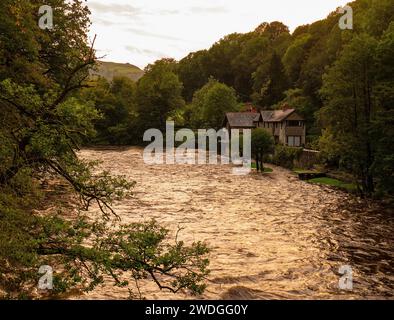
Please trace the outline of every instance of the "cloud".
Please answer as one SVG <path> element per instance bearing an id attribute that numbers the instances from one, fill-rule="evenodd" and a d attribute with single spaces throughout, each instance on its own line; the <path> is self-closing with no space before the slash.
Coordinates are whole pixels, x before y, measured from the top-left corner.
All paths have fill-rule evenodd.
<path id="1" fill-rule="evenodd" d="M 96 14 L 111 14 L 121 16 L 136 17 L 142 14 L 142 10 L 141 9 L 128 4 L 105 4 L 93 2 L 94 3 L 89 3 L 88 6 L 91 11 Z"/>
<path id="2" fill-rule="evenodd" d="M 183 13 L 179 10 L 173 9 L 174 10 L 166 9 L 162 9 L 154 12 L 161 15 L 177 15 Z"/>
<path id="3" fill-rule="evenodd" d="M 163 57 L 167 56 L 166 54 L 160 51 L 153 50 L 149 49 L 143 49 L 129 45 L 125 47 L 127 51 L 132 52 L 130 53 L 135 53 L 143 55 L 147 55 L 155 57 Z"/>
<path id="4" fill-rule="evenodd" d="M 183 42 L 183 39 L 167 35 L 158 34 L 144 30 L 136 28 L 128 28 L 124 30 L 128 32 L 129 32 L 142 36 L 150 37 L 154 38 L 172 40 L 177 41 L 182 40 Z"/>
<path id="5" fill-rule="evenodd" d="M 214 6 L 206 7 L 198 6 L 194 6 L 189 9 L 192 14 L 217 14 L 226 13 L 228 12 L 228 8 L 224 6 Z"/>
<path id="6" fill-rule="evenodd" d="M 116 24 L 117 23 L 109 19 L 105 19 L 100 17 L 94 16 L 96 17 L 92 17 L 92 21 L 94 24 L 98 24 L 106 26 L 112 26 Z"/>

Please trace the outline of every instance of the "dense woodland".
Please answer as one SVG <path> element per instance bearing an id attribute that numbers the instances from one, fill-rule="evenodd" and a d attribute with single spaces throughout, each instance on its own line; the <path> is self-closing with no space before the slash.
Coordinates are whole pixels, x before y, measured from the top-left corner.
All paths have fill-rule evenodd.
<path id="1" fill-rule="evenodd" d="M 9 298 L 29 296 L 36 283 L 38 266 L 45 264 L 61 266 L 55 278 L 58 294 L 76 288 L 91 289 L 103 281 L 103 275 L 110 275 L 118 286 L 128 286 L 129 282 L 121 277 L 125 271 L 131 271 L 135 281 L 150 276 L 159 286 L 175 292 L 185 288 L 196 294 L 205 289 L 202 281 L 207 273 L 206 247 L 200 243 L 167 245 L 167 231 L 155 223 L 123 226 L 119 231 L 108 233 L 107 223 L 117 217 L 111 207 L 112 201 L 126 195 L 134 184 L 121 177 L 111 177 L 107 171 L 95 176 L 95 164 L 79 160 L 75 152 L 82 144 L 140 144 L 144 130 L 151 128 L 164 129 L 166 119 L 173 119 L 177 125 L 192 128 L 220 128 L 225 112 L 241 110 L 247 101 L 262 109 L 274 109 L 286 104 L 297 109 L 307 120 L 308 147 L 320 150 L 325 164 L 350 173 L 356 179 L 365 195 L 391 195 L 394 190 L 394 18 L 394 0 L 358 0 L 351 3 L 354 13 L 354 30 L 341 30 L 338 26 L 340 14 L 335 11 L 324 20 L 298 27 L 292 34 L 282 22 L 263 23 L 247 34 L 231 34 L 218 41 L 210 49 L 192 53 L 180 61 L 164 59 L 147 66 L 143 77 L 136 82 L 126 78 L 115 78 L 109 82 L 103 78 L 92 80 L 90 74 L 96 63 L 94 47 L 88 42 L 89 10 L 79 1 L 49 0 L 57 16 L 54 30 L 42 30 L 37 27 L 39 0 L 1 0 L 0 8 L 0 293 Z M 79 198 L 83 209 L 96 202 L 104 213 L 100 220 L 91 222 L 82 213 L 70 220 L 63 218 L 60 207 L 54 215 L 44 216 L 32 213 L 32 209 L 38 209 L 45 197 L 42 193 L 41 182 L 48 175 L 62 179 Z M 166 275 L 174 281 L 162 283 L 159 276 Z"/>
<path id="2" fill-rule="evenodd" d="M 307 121 L 307 147 L 321 151 L 323 160 L 327 166 L 340 169 L 352 174 L 361 191 L 367 194 L 393 192 L 394 182 L 393 172 L 394 160 L 392 144 L 394 140 L 393 80 L 394 57 L 394 0 L 358 0 L 350 4 L 354 11 L 354 30 L 341 30 L 338 23 L 342 14 L 335 11 L 325 19 L 312 24 L 298 27 L 292 34 L 282 22 L 263 23 L 250 33 L 229 35 L 220 40 L 209 49 L 192 53 L 180 61 L 164 59 L 146 67 L 144 76 L 136 83 L 119 78 L 109 83 L 103 79 L 99 80 L 97 87 L 83 92 L 82 98 L 92 102 L 104 117 L 95 124 L 98 134 L 94 142 L 116 144 L 139 144 L 144 130 L 151 128 L 164 128 L 166 119 L 173 119 L 177 125 L 195 129 L 200 128 L 221 128 L 225 112 L 242 110 L 245 103 L 251 102 L 259 109 L 277 109 L 286 104 L 296 109 Z"/>

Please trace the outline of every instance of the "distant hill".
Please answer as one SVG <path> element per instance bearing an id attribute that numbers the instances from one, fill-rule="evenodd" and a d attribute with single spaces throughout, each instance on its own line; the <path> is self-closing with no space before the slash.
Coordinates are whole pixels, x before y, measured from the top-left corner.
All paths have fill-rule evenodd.
<path id="1" fill-rule="evenodd" d="M 119 76 L 127 77 L 132 79 L 132 80 L 136 81 L 142 77 L 145 72 L 138 67 L 128 63 L 123 64 L 123 63 L 106 62 L 100 61 L 99 63 L 98 70 L 93 73 L 94 75 L 98 75 L 105 78 L 110 82 L 114 77 Z"/>

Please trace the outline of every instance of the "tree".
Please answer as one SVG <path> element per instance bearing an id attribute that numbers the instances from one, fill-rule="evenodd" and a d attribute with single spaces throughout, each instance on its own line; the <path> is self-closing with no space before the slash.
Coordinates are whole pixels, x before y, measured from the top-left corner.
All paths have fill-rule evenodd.
<path id="1" fill-rule="evenodd" d="M 93 141 L 95 143 L 113 144 L 111 145 L 134 143 L 138 142 L 136 138 L 137 134 L 134 129 L 134 125 L 137 120 L 136 85 L 131 79 L 124 77 L 116 77 L 110 82 L 103 78 L 98 78 L 91 87 L 82 91 L 80 96 L 83 100 L 94 104 L 94 107 L 99 111 L 100 117 L 94 123 L 97 134 Z"/>
<path id="2" fill-rule="evenodd" d="M 54 30 L 40 30 L 37 25 L 39 2 L 27 0 L 16 1 L 6 0 L 0 2 L 0 22 L 1 26 L 0 43 L 0 137 L 2 144 L 0 151 L 0 294 L 7 298 L 23 298 L 32 297 L 38 282 L 40 265 L 54 266 L 54 293 L 67 292 L 72 289 L 90 290 L 104 281 L 104 276 L 110 276 L 117 286 L 128 286 L 130 280 L 137 281 L 148 277 L 161 288 L 176 292 L 183 288 L 199 294 L 204 288 L 203 279 L 207 273 L 206 246 L 201 243 L 195 243 L 189 246 L 177 241 L 171 243 L 168 238 L 168 232 L 155 222 L 128 225 L 120 222 L 112 206 L 114 200 L 121 199 L 129 193 L 134 183 L 121 176 L 115 177 L 97 170 L 96 163 L 81 160 L 76 153 L 82 141 L 95 133 L 92 120 L 99 118 L 93 104 L 82 100 L 78 94 L 81 89 L 89 85 L 89 72 L 96 61 L 94 48 L 86 42 L 89 23 L 88 10 L 80 1 L 50 0 L 46 2 L 55 9 L 56 22 Z M 79 212 L 75 215 L 64 215 L 65 209 L 58 202 L 54 212 L 36 213 L 41 207 L 43 199 L 40 180 L 60 181 L 66 185 L 72 199 L 79 200 Z M 100 208 L 102 214 L 95 220 L 83 213 L 94 203 Z"/>
<path id="3" fill-rule="evenodd" d="M 186 102 L 191 102 L 194 92 L 198 90 L 208 81 L 207 68 L 206 63 L 208 54 L 206 50 L 204 50 L 189 54 L 179 62 L 176 70 L 180 80 L 183 84 L 183 96 Z"/>
<path id="4" fill-rule="evenodd" d="M 255 92 L 254 99 L 257 104 L 264 107 L 270 107 L 280 101 L 284 98 L 284 92 L 289 88 L 289 84 L 285 69 L 278 54 L 274 52 L 268 65 L 264 65 L 260 67 L 253 75 Z"/>
<path id="5" fill-rule="evenodd" d="M 377 43 L 375 39 L 367 35 L 355 36 L 350 44 L 345 47 L 339 59 L 324 77 L 324 84 L 321 92 L 324 98 L 324 106 L 320 112 L 321 118 L 325 126 L 340 145 L 339 157 L 344 167 L 352 172 L 361 182 L 363 191 L 367 194 L 373 193 L 375 189 L 375 173 L 373 167 L 376 156 L 376 147 L 372 132 L 374 128 L 373 123 L 380 106 L 375 103 L 374 92 L 376 84 L 374 65 Z"/>
<path id="6" fill-rule="evenodd" d="M 271 40 L 277 39 L 277 38 L 283 34 L 289 34 L 289 28 L 281 22 L 277 21 L 276 21 L 269 23 L 265 22 L 259 25 L 255 30 L 256 33 L 268 35 Z"/>
<path id="7" fill-rule="evenodd" d="M 211 78 L 205 86 L 195 93 L 191 106 L 192 110 L 192 117 L 191 115 L 192 123 L 192 127 L 197 128 L 212 128 L 217 129 L 221 128 L 225 113 L 228 112 L 234 112 L 239 110 L 236 94 L 234 89 L 227 86 Z"/>
<path id="8" fill-rule="evenodd" d="M 247 33 L 242 38 L 242 45 L 238 54 L 233 60 L 231 65 L 234 75 L 234 82 L 233 86 L 239 95 L 242 101 L 246 102 L 250 101 L 250 96 L 253 92 L 253 80 L 252 75 L 263 62 L 270 53 L 271 47 L 270 49 L 269 37 L 254 33 Z"/>
<path id="9" fill-rule="evenodd" d="M 166 121 L 171 113 L 175 110 L 183 108 L 185 103 L 182 97 L 182 92 L 183 86 L 175 72 L 176 70 L 176 64 L 174 60 L 168 59 L 162 59 L 146 67 L 144 76 L 137 82 L 137 101 L 139 117 L 139 124 L 141 127 L 142 132 L 150 128 L 156 128 L 160 130 L 164 130 Z"/>
<path id="10" fill-rule="evenodd" d="M 283 58 L 283 62 L 287 73 L 292 84 L 296 84 L 296 83 L 299 78 L 301 70 L 302 65 L 305 59 L 307 59 L 306 50 L 309 42 L 311 38 L 310 34 L 306 33 L 298 36 L 288 48 Z"/>
<path id="11" fill-rule="evenodd" d="M 392 143 L 394 139 L 394 62 L 392 58 L 394 54 L 394 22 L 391 23 L 383 35 L 376 51 L 376 82 L 375 92 L 376 102 L 380 107 L 377 111 L 376 118 L 373 122 L 373 126 L 372 130 L 373 138 L 376 142 L 376 153 L 373 169 L 378 178 L 376 189 L 381 193 L 394 194 L 394 151 L 392 147 Z"/>
<path id="12" fill-rule="evenodd" d="M 264 172 L 264 157 L 274 151 L 274 140 L 271 134 L 264 129 L 260 128 L 252 130 L 252 154 L 256 161 L 257 172 L 258 171 Z"/>

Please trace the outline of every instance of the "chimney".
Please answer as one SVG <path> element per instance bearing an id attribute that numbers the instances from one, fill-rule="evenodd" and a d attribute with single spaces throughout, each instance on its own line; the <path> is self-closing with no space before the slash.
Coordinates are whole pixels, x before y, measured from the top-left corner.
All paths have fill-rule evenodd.
<path id="1" fill-rule="evenodd" d="M 244 108 L 246 112 L 257 113 L 257 109 L 255 108 L 251 102 L 247 102 L 249 103 L 245 103 L 245 107 Z"/>

